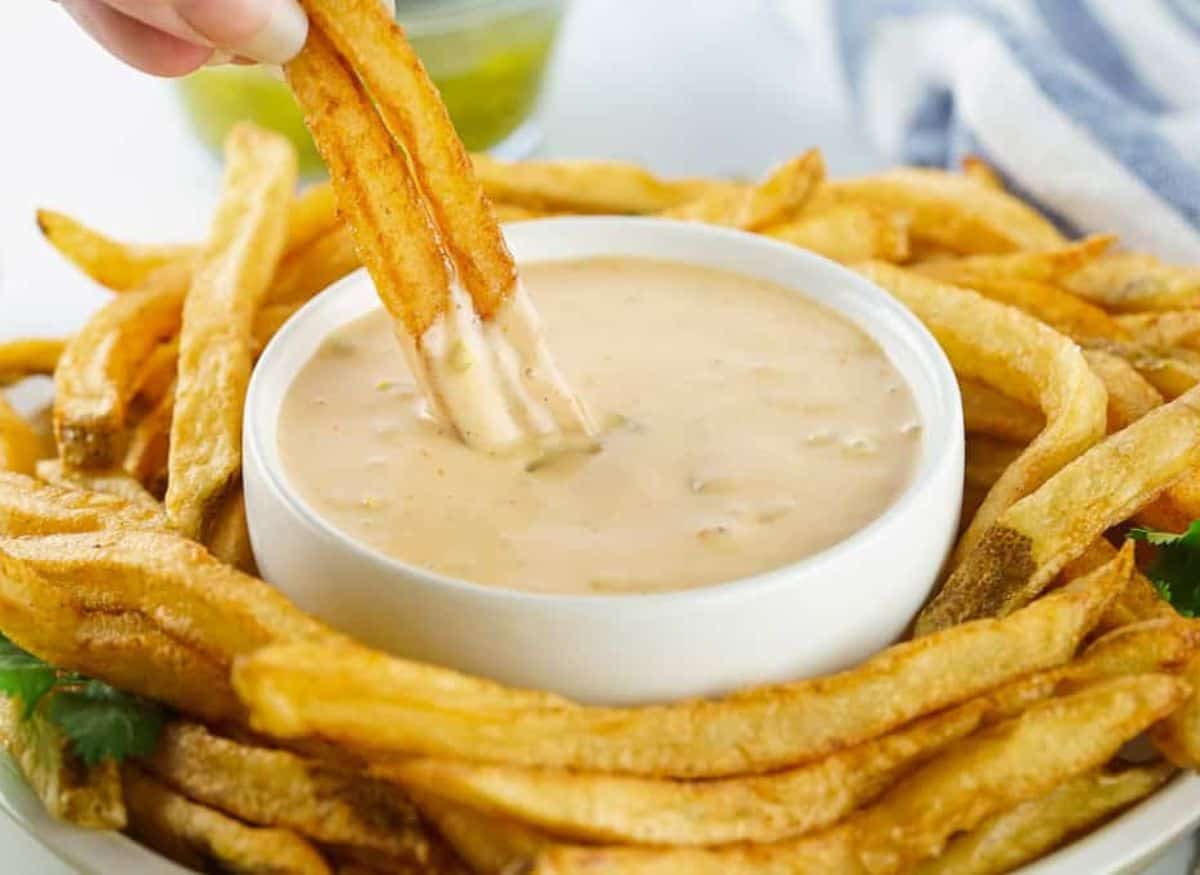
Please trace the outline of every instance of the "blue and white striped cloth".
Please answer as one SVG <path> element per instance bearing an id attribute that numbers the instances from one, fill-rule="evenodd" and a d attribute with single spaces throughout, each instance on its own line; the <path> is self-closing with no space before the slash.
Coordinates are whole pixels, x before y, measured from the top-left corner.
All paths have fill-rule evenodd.
<path id="1" fill-rule="evenodd" d="M 1200 263 L 1200 0 L 831 0 L 827 13 L 850 92 L 870 133 L 889 159 L 954 168 L 966 153 L 979 154 L 1002 173 L 1013 190 L 1029 198 L 1071 233 L 1114 231 L 1126 246 L 1184 262 Z"/>

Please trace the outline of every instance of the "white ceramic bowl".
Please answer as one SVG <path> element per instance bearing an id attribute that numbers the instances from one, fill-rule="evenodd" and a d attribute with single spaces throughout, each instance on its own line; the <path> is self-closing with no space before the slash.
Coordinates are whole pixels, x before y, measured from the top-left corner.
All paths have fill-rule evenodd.
<path id="1" fill-rule="evenodd" d="M 379 306 L 370 279 L 362 270 L 326 291 L 297 314 L 270 344 L 257 365 L 247 401 L 244 474 L 251 538 L 262 574 L 306 610 L 370 645 L 401 655 L 448 666 L 522 687 L 554 691 L 584 702 L 623 704 L 714 694 L 754 684 L 830 672 L 860 661 L 898 638 L 928 595 L 955 533 L 961 497 L 964 443 L 960 398 L 951 368 L 933 338 L 905 308 L 857 274 L 798 248 L 740 232 L 659 220 L 619 218 L 567 218 L 513 224 L 504 231 L 518 262 L 598 256 L 643 256 L 721 268 L 779 283 L 842 313 L 876 339 L 910 386 L 924 426 L 923 445 L 911 484 L 894 505 L 867 527 L 819 554 L 753 577 L 698 589 L 654 595 L 549 595 L 524 593 L 449 579 L 396 560 L 354 541 L 318 516 L 291 485 L 277 449 L 280 406 L 296 374 L 331 331 Z"/>

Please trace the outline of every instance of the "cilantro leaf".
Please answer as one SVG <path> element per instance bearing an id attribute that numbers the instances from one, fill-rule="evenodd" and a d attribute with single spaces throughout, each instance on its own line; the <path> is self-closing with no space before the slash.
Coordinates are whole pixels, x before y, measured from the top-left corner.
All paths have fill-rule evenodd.
<path id="1" fill-rule="evenodd" d="M 1158 554 L 1146 573 L 1162 597 L 1170 603 L 1182 615 L 1188 617 L 1200 617 L 1200 520 L 1192 522 L 1185 533 L 1179 534 L 1161 532 L 1143 528 L 1135 528 L 1129 531 L 1130 538 L 1148 543 L 1158 548 Z"/>
<path id="2" fill-rule="evenodd" d="M 54 668 L 20 648 L 0 633 L 0 693 L 21 700 L 23 711 L 22 718 L 28 719 L 44 695 L 53 688 L 57 680 L 57 674 Z"/>
<path id="3" fill-rule="evenodd" d="M 109 758 L 119 761 L 127 757 L 148 755 L 154 751 L 164 720 L 163 710 L 156 704 L 116 689 L 100 681 L 90 679 L 79 688 L 58 690 L 49 702 L 47 716 L 71 740 L 75 753 L 89 766 Z"/>

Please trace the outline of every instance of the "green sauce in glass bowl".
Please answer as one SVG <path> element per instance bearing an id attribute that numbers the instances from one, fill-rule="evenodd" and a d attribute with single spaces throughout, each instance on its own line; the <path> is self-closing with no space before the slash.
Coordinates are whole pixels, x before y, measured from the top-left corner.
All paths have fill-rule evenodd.
<path id="1" fill-rule="evenodd" d="M 512 145 L 508 152 L 532 145 L 532 138 L 520 137 L 536 107 L 563 10 L 564 0 L 400 0 L 397 16 L 437 86 L 465 145 L 474 152 Z M 299 151 L 303 172 L 318 173 L 323 166 L 304 126 L 302 116 L 287 87 L 275 73 L 258 67 L 203 68 L 177 84 L 186 110 L 200 138 L 212 148 L 219 149 L 228 130 L 238 121 L 250 120 L 288 135 Z"/>

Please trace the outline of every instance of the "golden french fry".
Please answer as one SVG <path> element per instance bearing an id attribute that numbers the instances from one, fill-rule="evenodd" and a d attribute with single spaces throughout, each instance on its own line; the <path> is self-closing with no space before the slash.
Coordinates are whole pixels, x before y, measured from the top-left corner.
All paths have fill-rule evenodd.
<path id="1" fill-rule="evenodd" d="M 287 828 L 317 842 L 368 849 L 421 863 L 430 856 L 429 843 L 413 805 L 399 788 L 375 779 L 285 751 L 254 746 L 219 737 L 200 725 L 180 722 L 169 724 L 154 755 L 146 760 L 143 766 L 160 781 L 191 799 L 252 824 Z"/>
<path id="2" fill-rule="evenodd" d="M 249 574 L 256 574 L 257 568 L 250 541 L 243 493 L 240 487 L 226 495 L 215 512 L 213 522 L 206 546 L 215 557 L 223 562 Z"/>
<path id="3" fill-rule="evenodd" d="M 54 693 L 49 693 L 32 714 L 26 715 L 21 700 L 0 695 L 0 743 L 17 764 L 27 782 L 53 817 L 87 829 L 120 830 L 127 824 L 118 765 L 110 758 L 92 766 L 86 765 L 75 756 L 69 741 L 58 727 L 44 716 L 44 710 Z"/>
<path id="4" fill-rule="evenodd" d="M 916 633 L 923 634 L 974 618 L 1007 614 L 1035 597 L 1070 560 L 1081 555 L 1107 528 L 1123 521 L 1200 462 L 1200 387 L 1147 415 L 1092 448 L 999 515 L 917 619 Z"/>
<path id="5" fill-rule="evenodd" d="M 17 473 L 0 472 L 0 536 L 8 537 L 97 531 L 108 528 L 120 528 L 162 530 L 165 526 L 165 518 L 161 507 L 155 501 L 131 503 L 114 495 L 80 489 L 79 485 L 63 486 L 41 482 Z"/>
<path id="6" fill-rule="evenodd" d="M 414 795 L 414 800 L 424 815 L 433 823 L 447 843 L 478 873 L 504 873 L 525 871 L 541 850 L 550 845 L 550 840 L 522 824 L 485 815 L 469 808 L 420 793 Z"/>
<path id="7" fill-rule="evenodd" d="M 65 340 L 50 338 L 25 338 L 0 342 L 0 387 L 16 382 L 31 376 L 48 376 L 53 374 L 66 342 Z"/>
<path id="8" fill-rule="evenodd" d="M 1096 259 L 1065 279 L 1064 284 L 1068 290 L 1116 313 L 1185 309 L 1200 306 L 1200 267 L 1185 267 L 1165 263 L 1148 254 L 1117 252 Z"/>
<path id="9" fill-rule="evenodd" d="M 935 260 L 913 265 L 911 269 L 952 284 L 974 287 L 974 282 L 991 279 L 1024 280 L 1041 283 L 1055 283 L 1102 256 L 1116 241 L 1115 235 L 1095 235 L 1077 242 L 1065 243 L 1055 247 L 1002 254 L 986 254 Z"/>
<path id="10" fill-rule="evenodd" d="M 1200 309 L 1194 310 L 1172 310 L 1156 312 L 1136 313 L 1115 316 L 1114 320 L 1124 328 L 1134 341 L 1151 348 L 1172 348 L 1176 347 L 1200 352 Z"/>
<path id="11" fill-rule="evenodd" d="M 38 227 L 49 243 L 69 261 L 99 284 L 117 291 L 127 291 L 143 285 L 152 274 L 165 266 L 189 260 L 196 253 L 196 247 L 187 245 L 145 245 L 122 243 L 109 238 L 66 215 L 41 208 L 36 214 Z"/>
<path id="12" fill-rule="evenodd" d="M 336 194 L 331 184 L 323 182 L 308 187 L 293 199 L 288 210 L 285 252 L 289 254 L 308 247 L 318 239 L 339 227 L 341 223 L 338 215 Z"/>
<path id="13" fill-rule="evenodd" d="M 876 259 L 891 262 L 904 262 L 909 256 L 907 214 L 887 211 L 860 204 L 844 203 L 817 209 L 809 209 L 793 220 L 767 228 L 762 232 L 773 238 L 789 242 L 845 264 Z"/>
<path id="14" fill-rule="evenodd" d="M 974 290 L 986 297 L 1021 309 L 1058 331 L 1079 342 L 1095 340 L 1124 340 L 1127 334 L 1105 311 L 1053 285 L 1041 281 L 1007 278 L 978 277 L 971 280 L 956 281 L 962 286 Z"/>
<path id="15" fill-rule="evenodd" d="M 183 310 L 174 410 L 169 451 L 169 476 L 165 502 L 170 523 L 188 537 L 203 539 L 222 500 L 239 481 L 241 468 L 241 430 L 244 399 L 252 364 L 252 324 L 283 249 L 288 202 L 298 174 L 295 150 L 284 137 L 247 125 L 237 125 L 226 141 L 227 167 L 222 197 L 213 221 L 210 241 L 198 260 Z"/>
<path id="16" fill-rule="evenodd" d="M 1046 426 L 990 491 L 955 549 L 950 567 L 959 566 L 980 541 L 986 531 L 1011 505 L 1027 496 L 1104 435 L 1106 430 L 1106 393 L 1100 380 L 1093 374 L 1078 347 L 1068 339 L 1016 309 L 997 304 L 978 295 L 890 265 L 875 262 L 858 268 L 860 273 L 879 284 L 909 308 L 928 327 L 947 354 L 958 376 L 979 379 L 1023 402 L 1040 406 L 1046 418 Z"/>
<path id="17" fill-rule="evenodd" d="M 989 818 L 967 833 L 952 840 L 938 857 L 920 864 L 913 875 L 999 875 L 1013 870 L 1053 850 L 1149 795 L 1165 783 L 1176 772 L 1170 765 L 1154 764 L 1115 772 L 1101 771 L 1088 773 L 1064 783 L 1047 794 Z"/>
<path id="18" fill-rule="evenodd" d="M 165 528 L 166 521 L 162 506 L 139 482 L 123 472 L 113 471 L 105 472 L 81 471 L 64 467 L 60 459 L 47 459 L 39 462 L 36 467 L 37 477 L 47 483 L 71 489 L 114 496 L 128 503 L 137 510 L 147 512 L 147 520 L 154 520 L 153 528 Z M 121 525 L 128 524 L 122 515 Z"/>
<path id="19" fill-rule="evenodd" d="M 958 381 L 963 405 L 965 430 L 969 433 L 983 435 L 1025 445 L 1033 441 L 1045 427 L 1045 417 L 1037 410 L 998 391 L 987 384 L 973 379 L 960 377 Z"/>
<path id="20" fill-rule="evenodd" d="M 272 587 L 219 562 L 194 543 L 171 533 L 116 528 L 80 534 L 0 537 L 0 628 L 23 648 L 56 666 L 77 670 L 116 686 L 211 720 L 240 720 L 243 711 L 229 687 L 229 668 L 234 657 L 273 643 L 307 640 L 337 641 L 341 638 L 300 611 Z"/>
<path id="21" fill-rule="evenodd" d="M 1200 354 L 1186 349 L 1158 350 L 1145 347 L 1138 344 L 1115 341 L 1094 340 L 1086 342 L 1088 348 L 1101 350 L 1125 359 L 1152 385 L 1166 398 L 1173 399 L 1185 393 L 1200 382 Z"/>
<path id="22" fill-rule="evenodd" d="M 274 336 L 299 309 L 298 305 L 276 304 L 262 308 L 256 316 L 253 329 L 254 343 L 256 350 L 260 353 Z"/>
<path id="23" fill-rule="evenodd" d="M 963 174 L 977 183 L 985 187 L 1002 191 L 1006 188 L 998 172 L 977 155 L 967 155 L 962 159 L 961 166 Z"/>
<path id="24" fill-rule="evenodd" d="M 998 480 L 1025 448 L 1021 445 L 983 435 L 973 434 L 966 437 L 965 478 L 968 483 L 988 489 Z"/>
<path id="25" fill-rule="evenodd" d="M 43 454 L 43 442 L 32 425 L 21 416 L 0 393 L 0 472 L 11 471 L 26 474 L 33 474 L 37 463 Z"/>
<path id="26" fill-rule="evenodd" d="M 946 630 L 934 637 L 896 645 L 857 667 L 834 676 L 761 688 L 725 699 L 626 709 L 534 704 L 526 694 L 476 680 L 465 694 L 454 689 L 466 679 L 451 673 L 442 693 L 411 683 L 414 665 L 360 648 L 272 647 L 238 660 L 232 677 L 257 729 L 286 738 L 314 734 L 354 748 L 390 754 L 425 754 L 513 764 L 675 777 L 714 777 L 770 770 L 810 761 L 833 751 L 878 736 L 916 718 L 967 699 L 1017 676 L 1063 663 L 1127 580 L 1131 559 L 1124 560 L 1053 593 L 1004 620 L 981 622 Z"/>
<path id="27" fill-rule="evenodd" d="M 737 190 L 718 190 L 704 194 L 696 200 L 661 212 L 662 217 L 714 224 L 755 231 L 785 222 L 798 214 L 813 195 L 824 178 L 825 170 L 820 151 L 811 150 L 786 162 L 771 172 L 763 182 Z"/>
<path id="28" fill-rule="evenodd" d="M 1130 739 L 1174 708 L 1187 693 L 1187 685 L 1168 674 L 1144 674 L 1099 682 L 1070 695 L 1036 704 L 1023 714 L 959 742 L 902 781 L 873 806 L 824 832 L 770 844 L 738 844 L 709 849 L 686 849 L 553 847 L 539 852 L 532 871 L 538 875 L 675 873 L 737 875 L 768 871 L 793 875 L 893 875 L 937 854 L 956 832 L 973 829 L 991 816 L 1048 793 L 1064 781 L 1102 766 Z"/>
<path id="29" fill-rule="evenodd" d="M 493 213 L 497 221 L 503 223 L 529 220 L 546 217 L 553 214 L 522 206 L 502 203 L 492 203 Z"/>
<path id="30" fill-rule="evenodd" d="M 1168 760 L 1180 768 L 1195 769 L 1200 768 L 1200 687 L 1196 686 L 1200 681 L 1200 655 L 1194 655 L 1181 672 L 1182 679 L 1193 687 L 1193 693 L 1184 703 L 1150 731 L 1152 741 Z"/>
<path id="31" fill-rule="evenodd" d="M 487 195 L 495 202 L 545 212 L 617 214 L 644 214 L 657 213 L 687 203 L 715 190 L 731 190 L 735 185 L 700 178 L 671 180 L 660 179 L 637 165 L 613 161 L 576 160 L 503 162 L 484 154 L 471 155 L 473 168 Z"/>
<path id="32" fill-rule="evenodd" d="M 141 364 L 132 382 L 132 393 L 144 404 L 155 404 L 173 387 L 176 377 L 179 346 L 179 340 L 177 335 L 157 345 Z"/>
<path id="33" fill-rule="evenodd" d="M 142 484 L 153 496 L 164 496 L 166 488 L 170 433 L 174 407 L 175 388 L 173 382 L 152 409 L 134 425 L 129 438 L 122 467 L 128 475 Z"/>
<path id="34" fill-rule="evenodd" d="M 82 468 L 107 468 L 117 461 L 127 417 L 128 404 L 134 393 L 138 369 L 158 345 L 178 332 L 183 302 L 191 276 L 190 264 L 172 263 L 150 275 L 143 288 L 116 297 L 95 314 L 67 344 L 55 374 L 54 419 L 60 454 L 67 465 Z"/>
<path id="35" fill-rule="evenodd" d="M 1113 602 L 1097 626 L 1097 631 L 1107 631 L 1152 619 L 1164 619 L 1177 620 L 1178 616 L 1174 609 L 1160 597 L 1150 581 L 1135 568 L 1129 583 Z M 1079 557 L 1067 563 L 1060 574 L 1064 581 L 1071 581 L 1091 573 L 1112 560 L 1118 554 L 1116 549 L 1104 536 L 1094 540 Z"/>
<path id="36" fill-rule="evenodd" d="M 290 252 L 281 262 L 267 294 L 267 301 L 274 305 L 290 305 L 294 308 L 310 299 L 316 294 L 359 267 L 360 263 L 352 233 L 347 225 L 339 224 L 305 246 Z"/>
<path id="37" fill-rule="evenodd" d="M 204 870 L 213 862 L 222 870 L 239 875 L 332 875 L 328 864 L 314 847 L 295 833 L 285 829 L 251 827 L 173 792 L 135 766 L 127 764 L 122 769 L 122 781 L 129 818 L 128 830 L 133 837 L 170 858 L 198 870 Z"/>
<path id="38" fill-rule="evenodd" d="M 835 180 L 827 186 L 835 200 L 876 205 L 888 210 L 908 211 L 911 216 L 910 235 L 914 240 L 922 240 L 961 254 L 1002 253 L 1025 249 L 1045 249 L 1063 245 L 1066 241 L 1053 225 L 1026 204 L 1005 192 L 984 187 L 960 175 L 931 169 L 903 168 L 872 176 Z"/>
<path id="39" fill-rule="evenodd" d="M 339 190 L 343 192 L 340 205 L 354 231 L 360 255 L 374 278 L 380 295 L 392 316 L 404 322 L 410 336 L 419 337 L 449 305 L 447 291 L 449 284 L 448 268 L 435 242 L 430 217 L 422 205 L 416 187 L 406 168 L 404 157 L 378 119 L 373 104 L 322 32 L 312 28 L 305 48 L 286 68 L 289 83 L 305 111 L 306 122 Z"/>
<path id="40" fill-rule="evenodd" d="M 1164 403 L 1164 398 L 1130 363 L 1121 357 L 1097 348 L 1084 350 L 1084 356 L 1090 368 L 1104 384 L 1108 398 L 1107 415 L 1109 433 L 1118 431 L 1133 423 Z"/>

